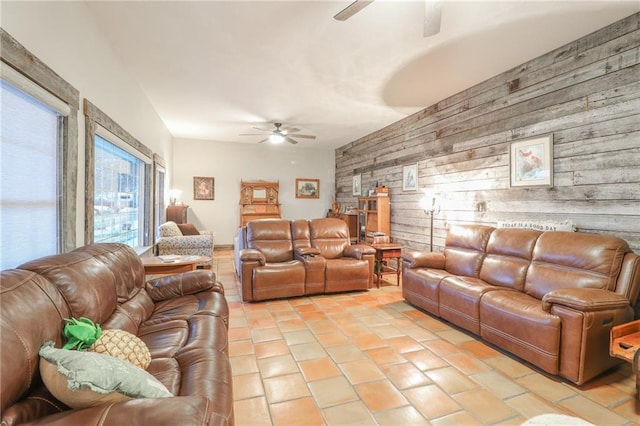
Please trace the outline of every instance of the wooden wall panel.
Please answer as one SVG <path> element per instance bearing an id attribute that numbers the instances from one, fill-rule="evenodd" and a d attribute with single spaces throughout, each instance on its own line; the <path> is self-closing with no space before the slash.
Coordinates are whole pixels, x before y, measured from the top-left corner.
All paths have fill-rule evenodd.
<path id="1" fill-rule="evenodd" d="M 615 235 L 627 240 L 636 253 L 640 253 L 640 14 L 634 14 L 622 20 L 443 100 L 412 115 L 336 150 L 336 202 L 346 206 L 356 206 L 356 199 L 351 195 L 352 175 L 362 173 L 362 188 L 366 189 L 377 180 L 391 188 L 391 235 L 393 240 L 415 249 L 429 248 L 429 218 L 420 207 L 421 192 L 402 192 L 402 165 L 418 163 L 420 187 L 436 193 L 441 202 L 442 211 L 434 219 L 434 250 L 442 250 L 447 228 L 454 223 L 480 223 L 494 225 L 501 220 L 527 220 L 569 222 L 581 231 Z M 554 136 L 554 188 L 509 188 L 509 148 L 512 141 L 550 133 Z"/>

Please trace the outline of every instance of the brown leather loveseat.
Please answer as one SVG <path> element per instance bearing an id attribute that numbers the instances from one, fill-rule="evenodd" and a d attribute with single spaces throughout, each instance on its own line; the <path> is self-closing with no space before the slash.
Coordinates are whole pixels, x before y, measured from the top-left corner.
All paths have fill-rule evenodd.
<path id="1" fill-rule="evenodd" d="M 495 228 L 481 225 L 454 226 L 449 231 L 443 253 L 403 253 L 403 296 L 408 302 L 449 321 L 516 355 L 549 373 L 561 376 L 577 384 L 581 384 L 615 365 L 617 361 L 609 356 L 609 334 L 612 327 L 633 320 L 633 308 L 640 286 L 640 257 L 633 253 L 625 241 L 617 238 L 594 234 Z"/>
<path id="2" fill-rule="evenodd" d="M 372 247 L 364 245 L 351 245 L 348 227 L 344 221 L 332 217 L 308 220 L 299 220 L 267 219 L 252 221 L 240 229 L 236 243 L 236 269 L 242 285 L 242 301 L 252 301 L 355 290 L 367 290 L 372 286 L 375 251 Z"/>
<path id="3" fill-rule="evenodd" d="M 222 286 L 217 284 L 211 271 L 200 270 L 156 279 L 145 283 L 145 273 L 140 259 L 132 249 L 124 245 L 112 243 L 85 246 L 69 253 L 41 258 L 0 273 L 1 309 L 1 425 L 32 424 L 73 425 L 233 425 L 232 375 L 228 356 L 227 333 L 229 311 Z M 54 341 L 56 349 L 63 345 L 63 318 L 88 317 L 106 329 L 113 328 L 123 329 L 139 337 L 148 346 L 152 359 L 147 371 L 162 383 L 175 397 L 135 399 L 126 402 L 110 403 L 82 409 L 71 409 L 55 399 L 43 384 L 39 371 L 39 348 L 47 341 Z"/>

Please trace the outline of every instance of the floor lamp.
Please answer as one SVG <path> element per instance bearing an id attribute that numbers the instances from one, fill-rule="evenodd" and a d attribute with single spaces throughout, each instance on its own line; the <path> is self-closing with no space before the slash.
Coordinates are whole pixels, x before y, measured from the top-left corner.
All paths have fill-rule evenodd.
<path id="1" fill-rule="evenodd" d="M 440 206 L 436 204 L 436 197 L 434 196 L 429 197 L 426 193 L 422 201 L 424 208 L 424 213 L 430 216 L 430 251 L 433 251 L 433 226 L 434 216 L 440 212 Z M 431 202 L 429 204 L 429 198 L 431 198 Z"/>

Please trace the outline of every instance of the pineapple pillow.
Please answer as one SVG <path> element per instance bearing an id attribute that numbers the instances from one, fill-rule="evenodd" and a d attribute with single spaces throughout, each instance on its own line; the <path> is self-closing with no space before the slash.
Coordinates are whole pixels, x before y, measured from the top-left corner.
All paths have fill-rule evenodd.
<path id="1" fill-rule="evenodd" d="M 73 318 L 65 319 L 64 334 L 67 339 L 64 349 L 74 349 L 82 350 L 87 349 L 94 352 L 103 353 L 128 361 L 139 367 L 146 369 L 150 363 L 151 359 L 150 351 L 144 342 L 136 336 L 123 330 L 115 329 L 102 330 L 100 325 L 85 317 L 79 319 Z"/>
<path id="2" fill-rule="evenodd" d="M 98 353 L 54 348 L 53 342 L 46 342 L 40 349 L 40 372 L 44 383 L 48 390 L 59 400 L 72 408 L 82 408 L 109 403 L 125 401 L 134 398 L 160 398 L 173 396 L 162 383 L 144 370 L 127 361 L 111 356 Z"/>

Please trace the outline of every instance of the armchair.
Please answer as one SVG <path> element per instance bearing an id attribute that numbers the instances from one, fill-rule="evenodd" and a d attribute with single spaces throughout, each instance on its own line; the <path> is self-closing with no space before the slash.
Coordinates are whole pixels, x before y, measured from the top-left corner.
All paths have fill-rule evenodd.
<path id="1" fill-rule="evenodd" d="M 159 237 L 156 244 L 157 251 L 157 255 L 191 255 L 206 256 L 211 258 L 211 260 L 197 265 L 203 267 L 210 268 L 213 263 L 213 259 L 214 241 L 215 233 L 211 231 L 198 231 L 191 225 L 192 235 L 186 235 L 175 222 L 169 221 L 159 225 Z"/>

